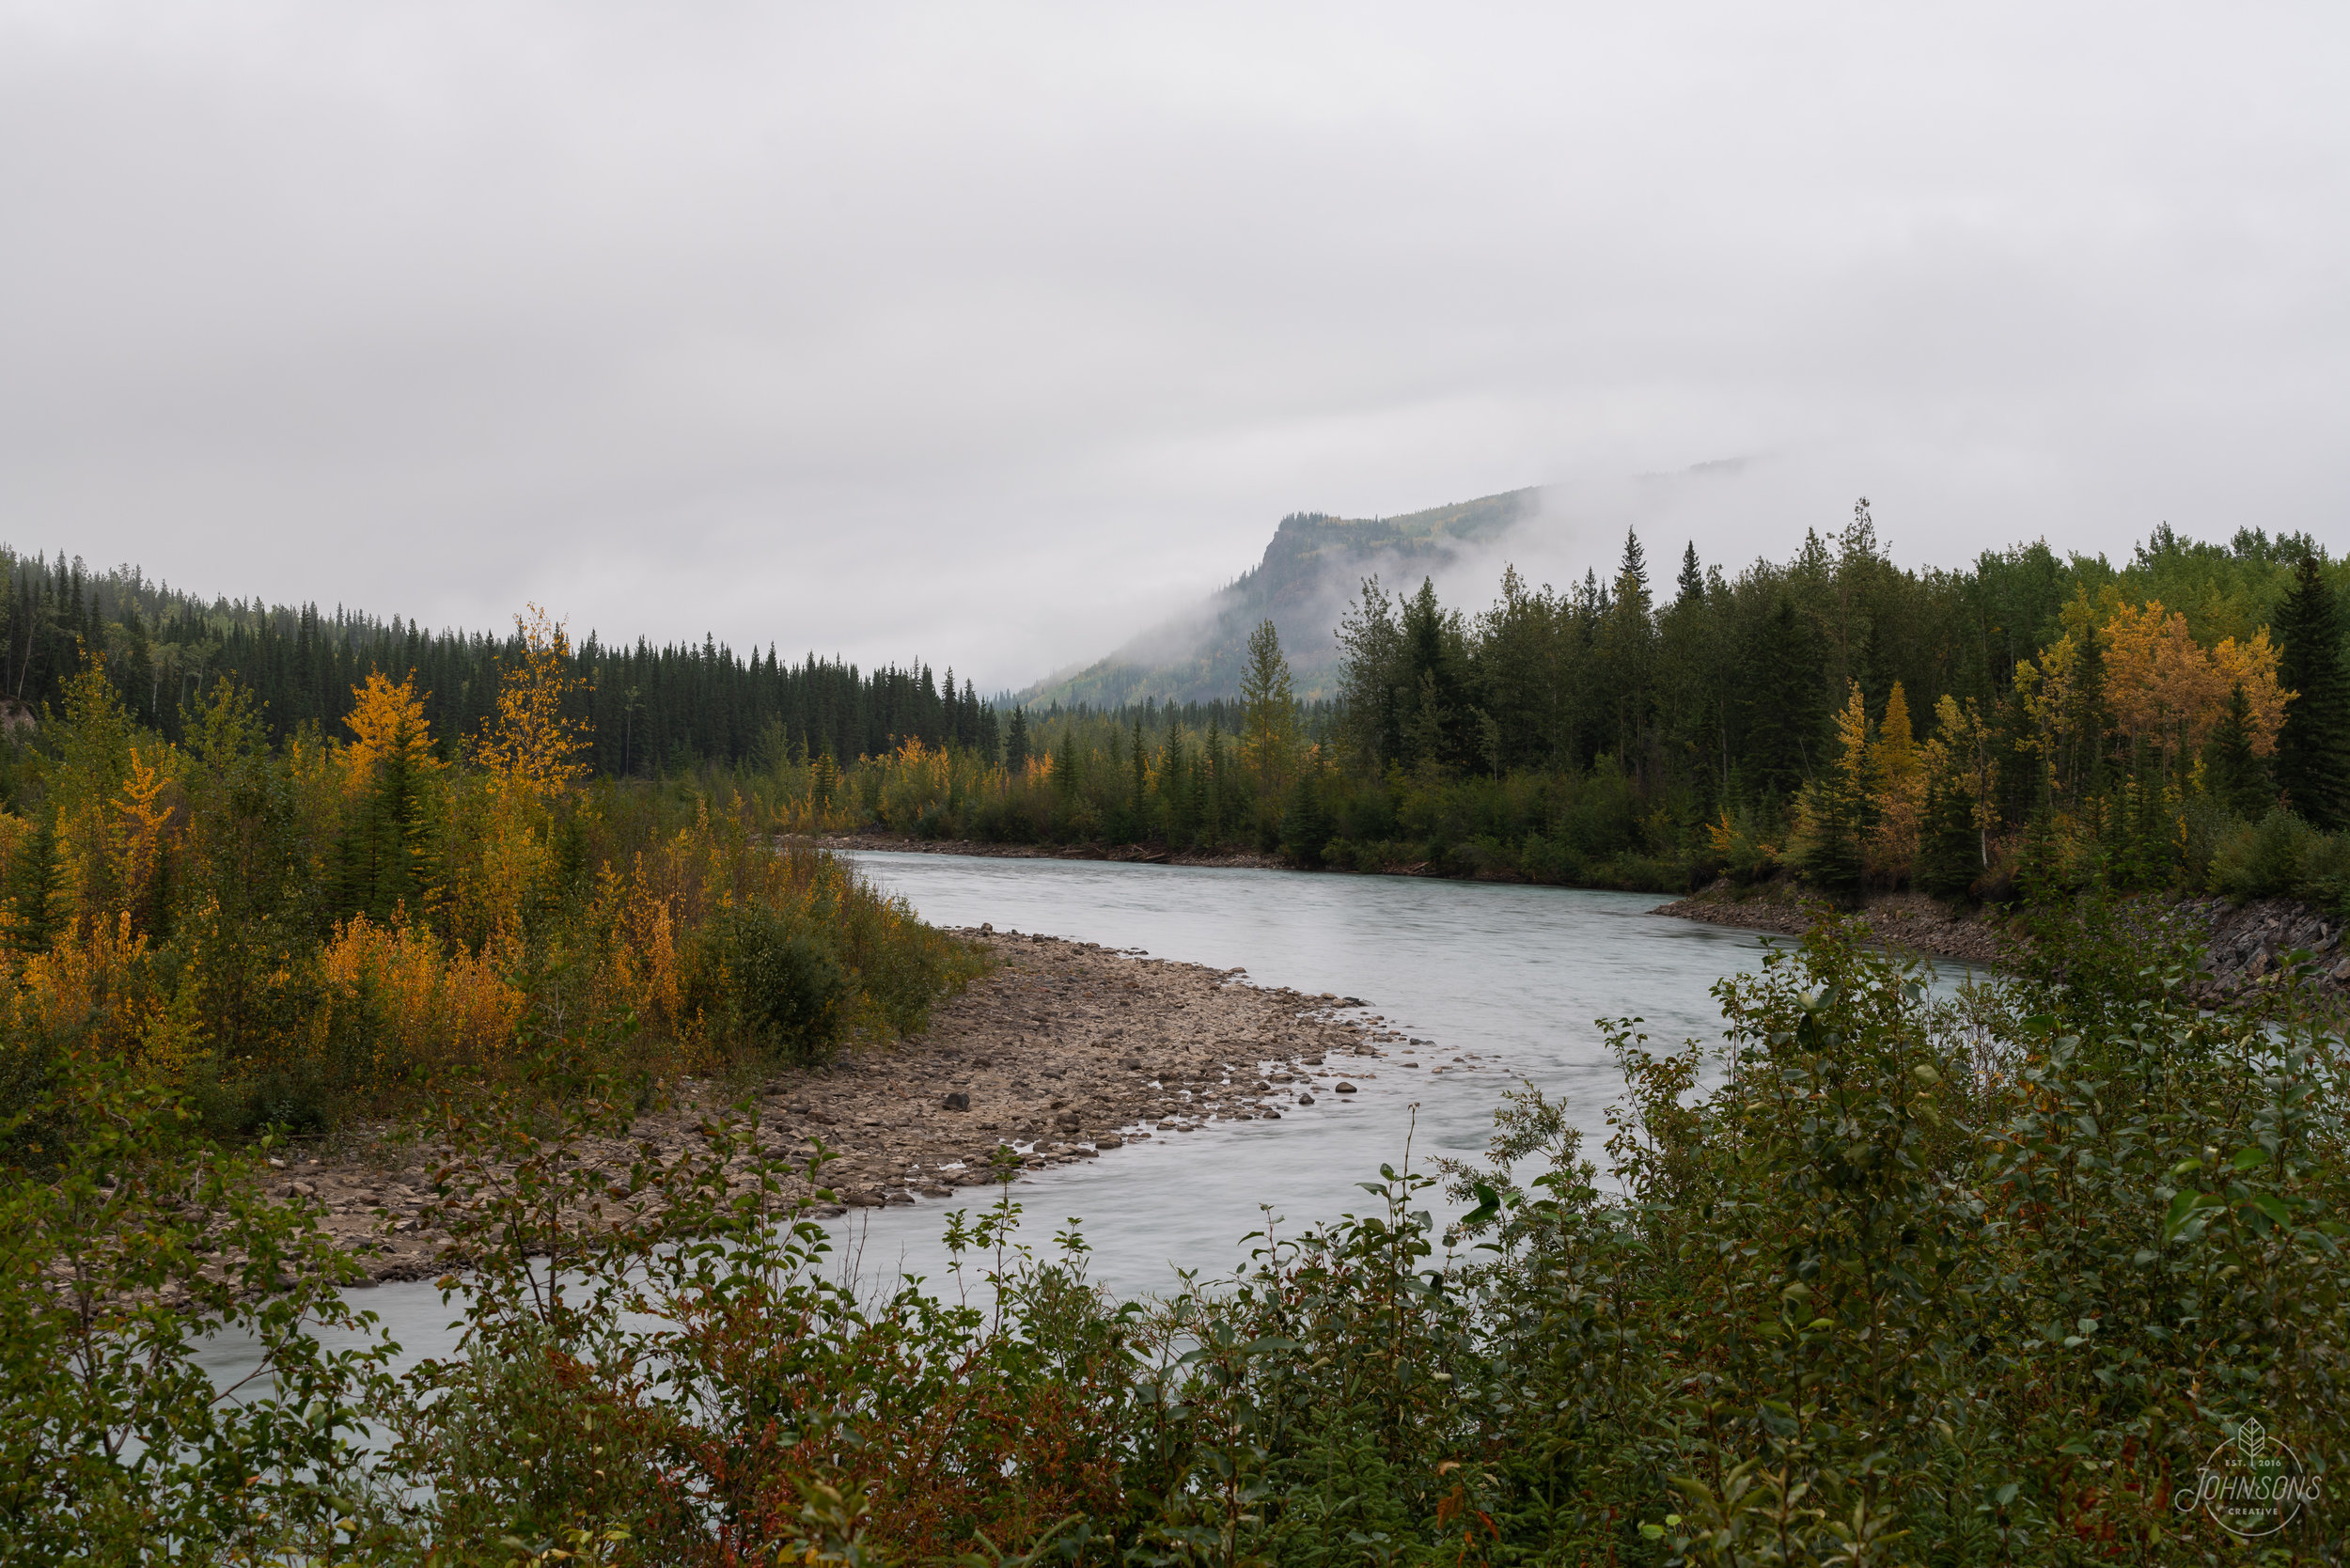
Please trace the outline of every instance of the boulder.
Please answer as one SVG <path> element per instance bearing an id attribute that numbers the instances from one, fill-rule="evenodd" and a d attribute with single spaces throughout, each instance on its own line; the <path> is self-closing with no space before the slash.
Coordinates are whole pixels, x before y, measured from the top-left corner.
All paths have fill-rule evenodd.
<path id="1" fill-rule="evenodd" d="M 949 1111 L 967 1112 L 971 1105 L 969 1093 L 962 1091 L 953 1091 L 945 1095 L 943 1102 L 943 1108 Z"/>

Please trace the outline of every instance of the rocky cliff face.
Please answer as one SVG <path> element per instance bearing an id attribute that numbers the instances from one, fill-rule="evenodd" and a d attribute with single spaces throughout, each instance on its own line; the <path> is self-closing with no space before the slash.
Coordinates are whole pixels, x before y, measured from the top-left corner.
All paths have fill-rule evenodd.
<path id="1" fill-rule="evenodd" d="M 1397 517 L 1350 520 L 1318 513 L 1296 513 L 1281 520 L 1260 562 L 1191 614 L 1152 629 L 1096 664 L 1053 676 L 1015 697 L 1016 702 L 1108 705 L 1139 700 L 1210 700 L 1236 696 L 1248 635 L 1265 618 L 1275 621 L 1302 698 L 1334 695 L 1337 680 L 1336 629 L 1367 576 L 1377 575 L 1387 588 L 1415 588 L 1422 575 L 1442 572 L 1473 553 L 1495 547 L 1540 511 L 1541 491 L 1528 488 Z"/>

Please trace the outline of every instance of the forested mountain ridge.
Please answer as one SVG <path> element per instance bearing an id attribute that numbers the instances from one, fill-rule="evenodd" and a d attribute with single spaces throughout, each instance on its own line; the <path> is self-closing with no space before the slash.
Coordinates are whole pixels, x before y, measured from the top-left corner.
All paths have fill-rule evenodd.
<path id="1" fill-rule="evenodd" d="M 1542 491 L 1530 487 L 1392 517 L 1351 520 L 1322 513 L 1292 513 L 1280 521 L 1260 561 L 1195 611 L 1153 628 L 1094 664 L 1049 677 L 1016 696 L 1020 704 L 1109 707 L 1129 703 L 1230 699 L 1239 689 L 1248 635 L 1262 620 L 1272 620 L 1289 655 L 1298 696 L 1309 699 L 1336 692 L 1338 655 L 1334 636 L 1341 614 L 1366 576 L 1410 577 L 1440 572 L 1471 548 L 1496 545 L 1539 511 Z"/>
<path id="2" fill-rule="evenodd" d="M 184 718 L 226 678 L 251 690 L 272 736 L 281 739 L 312 725 L 334 735 L 352 708 L 353 689 L 374 669 L 397 680 L 414 671 L 435 743 L 448 758 L 492 716 L 503 672 L 522 652 L 519 634 L 430 630 L 415 621 L 351 610 L 196 595 L 152 581 L 133 564 L 94 572 L 78 557 L 24 556 L 0 545 L 0 698 L 12 724 L 60 701 L 88 651 L 102 655 L 132 717 L 178 741 Z M 996 716 L 950 668 L 940 678 L 920 659 L 870 669 L 812 654 L 785 665 L 774 647 L 743 654 L 707 635 L 700 644 L 606 644 L 591 630 L 567 655 L 581 684 L 570 700 L 590 734 L 588 761 L 599 773 L 623 776 L 782 759 L 788 751 L 849 760 L 914 740 L 996 750 Z"/>

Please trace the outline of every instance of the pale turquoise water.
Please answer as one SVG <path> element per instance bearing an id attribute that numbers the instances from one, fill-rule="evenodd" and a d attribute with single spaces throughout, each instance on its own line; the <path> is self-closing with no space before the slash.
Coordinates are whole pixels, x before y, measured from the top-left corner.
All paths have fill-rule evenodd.
<path id="1" fill-rule="evenodd" d="M 1656 896 L 1426 880 L 1043 860 L 870 853 L 854 858 L 932 922 L 1047 933 L 1218 967 L 1245 966 L 1255 982 L 1359 997 L 1408 1034 L 1435 1043 L 1369 1064 L 1376 1078 L 1347 1074 L 1364 1091 L 1289 1111 L 1285 1118 L 1167 1136 L 1017 1183 L 1030 1238 L 1042 1247 L 1068 1217 L 1083 1217 L 1095 1278 L 1121 1294 L 1167 1291 L 1178 1265 L 1218 1274 L 1244 1261 L 1240 1239 L 1261 1226 L 1268 1203 L 1289 1230 L 1360 1208 L 1383 1161 L 1401 1164 L 1415 1118 L 1414 1160 L 1481 1150 L 1499 1094 L 1525 1080 L 1565 1103 L 1596 1156 L 1622 1081 L 1594 1020 L 1637 1013 L 1660 1044 L 1716 1036 L 1716 981 L 1759 964 L 1761 936 L 1655 916 Z M 968 1189 L 957 1198 L 850 1215 L 839 1240 L 869 1280 L 906 1272 L 944 1278 L 938 1233 L 948 1208 L 984 1201 Z M 446 1348 L 449 1312 L 427 1285 L 387 1285 L 363 1293 L 413 1356 Z M 1451 1058 L 1475 1054 L 1477 1072 L 1453 1067 Z M 224 1346 L 222 1371 L 238 1358 Z"/>

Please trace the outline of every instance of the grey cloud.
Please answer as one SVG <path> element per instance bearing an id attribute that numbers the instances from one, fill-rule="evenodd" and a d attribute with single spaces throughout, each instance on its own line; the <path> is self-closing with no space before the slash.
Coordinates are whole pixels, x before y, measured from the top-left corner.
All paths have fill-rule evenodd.
<path id="1" fill-rule="evenodd" d="M 0 539 L 143 564 L 185 585 L 487 623 L 534 597 L 603 630 L 948 662 L 995 687 L 1095 654 L 1252 562 L 1283 512 L 1394 513 L 1543 480 L 1556 487 L 1543 571 L 1578 576 L 1640 525 L 1661 568 L 1693 537 L 1711 559 L 1781 557 L 1866 493 L 1902 557 L 1947 563 L 2025 536 L 2116 552 L 2161 519 L 2208 535 L 2250 523 L 2347 538 L 2350 206 L 2339 8 L 1987 6 L 1930 17 L 1906 8 L 671 8 L 537 4 L 347 8 L 185 4 L 0 6 Z M 1643 488 L 1633 477 L 1734 453 L 1759 459 L 1731 483 Z"/>

